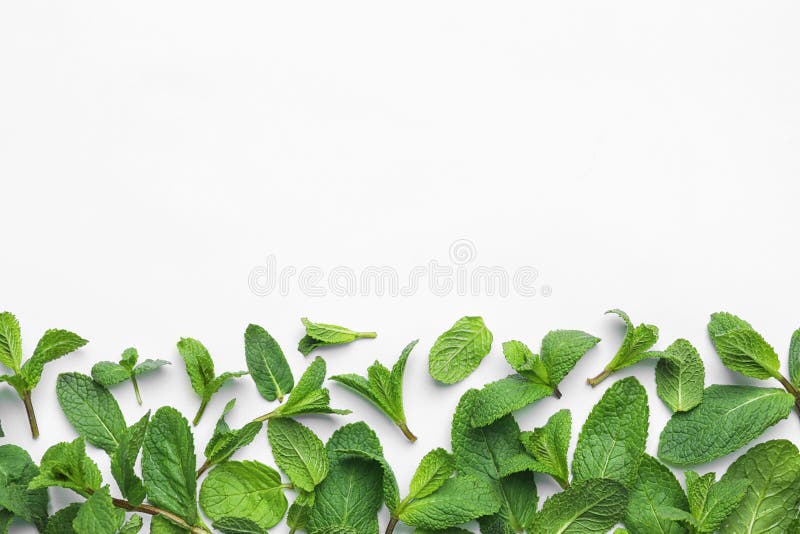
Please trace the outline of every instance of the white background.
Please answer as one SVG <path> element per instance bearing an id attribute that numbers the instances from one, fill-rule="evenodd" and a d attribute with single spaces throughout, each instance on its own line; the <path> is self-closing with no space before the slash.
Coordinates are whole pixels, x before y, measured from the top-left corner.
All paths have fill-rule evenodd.
<path id="1" fill-rule="evenodd" d="M 53 388 L 59 371 L 82 370 L 135 345 L 144 357 L 170 358 L 175 365 L 141 381 L 146 406 L 138 407 L 127 384 L 113 389 L 131 421 L 167 402 L 191 416 L 198 405 L 174 346 L 180 336 L 198 337 L 210 348 L 219 371 L 244 369 L 242 333 L 249 321 L 263 325 L 282 343 L 297 376 L 308 362 L 293 349 L 301 334 L 300 316 L 379 332 L 379 338 L 324 352 L 331 373 L 362 372 L 376 357 L 390 365 L 408 341 L 421 338 L 406 371 L 406 403 L 410 424 L 421 440 L 411 446 L 376 409 L 331 383 L 334 405 L 356 410 L 350 417 L 305 419 L 325 440 L 338 424 L 363 418 L 376 428 L 404 491 L 418 460 L 434 446 L 449 446 L 450 417 L 462 392 L 508 374 L 499 343 L 516 337 L 537 348 L 542 335 L 552 328 L 582 328 L 604 339 L 563 382 L 563 400 L 547 399 L 516 414 L 524 430 L 541 424 L 559 407 L 573 409 L 573 437 L 610 380 L 594 391 L 583 383 L 611 358 L 621 338 L 620 321 L 602 313 L 613 306 L 662 328 L 661 348 L 680 336 L 692 340 L 707 361 L 707 383 L 746 383 L 721 367 L 704 333 L 709 313 L 723 308 L 749 319 L 785 358 L 790 334 L 800 325 L 797 228 L 800 121 L 798 3 L 688 2 L 430 3 L 323 2 L 261 3 L 140 2 L 129 4 L 99 2 L 4 2 L 0 8 L 0 156 L 2 247 L 0 258 L 0 308 L 18 314 L 27 356 L 47 327 L 70 328 L 92 341 L 81 352 L 49 365 L 34 398 L 42 430 L 41 440 L 30 440 L 22 405 L 9 387 L 0 388 L 0 407 L 6 439 L 29 449 L 37 461 L 48 445 L 76 436 L 57 405 Z M 272 253 L 280 266 L 394 266 L 401 274 L 434 259 L 446 265 L 451 242 L 469 238 L 478 250 L 472 265 L 534 266 L 553 293 L 550 297 L 434 295 L 424 289 L 412 296 L 309 297 L 295 287 L 288 295 L 255 296 L 248 288 L 248 274 Z M 427 374 L 427 353 L 436 336 L 464 314 L 482 314 L 496 337 L 492 353 L 472 377 L 452 387 L 437 386 Z M 229 420 L 236 426 L 271 408 L 247 377 L 217 394 L 195 436 L 199 454 L 225 401 L 240 398 Z M 651 396 L 650 452 L 670 412 L 655 395 L 652 361 L 618 374 L 638 376 Z M 800 439 L 800 423 L 795 413 L 763 436 Z M 272 463 L 264 433 L 240 457 Z M 731 456 L 699 470 L 725 470 Z M 52 490 L 55 505 L 66 503 L 69 493 Z M 555 490 L 550 480 L 540 477 L 540 494 Z M 91 454 L 107 469 L 104 454 L 92 448 Z"/>

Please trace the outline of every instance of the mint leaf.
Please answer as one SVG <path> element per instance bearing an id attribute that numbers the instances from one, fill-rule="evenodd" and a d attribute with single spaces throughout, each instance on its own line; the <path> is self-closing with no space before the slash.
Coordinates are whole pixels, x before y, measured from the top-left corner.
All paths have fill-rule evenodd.
<path id="1" fill-rule="evenodd" d="M 706 463 L 735 451 L 762 434 L 768 428 L 788 416 L 794 401 L 793 396 L 778 389 L 749 386 L 713 385 L 705 389 L 703 402 L 690 412 L 675 413 L 662 431 L 659 442 L 659 458 L 668 463 L 685 466 Z"/>
<path id="2" fill-rule="evenodd" d="M 748 482 L 743 499 L 722 524 L 720 529 L 724 532 L 741 532 L 750 534 L 764 532 L 787 532 L 800 505 L 800 455 L 796 446 L 787 440 L 774 440 L 757 445 L 733 462 L 721 480 L 743 480 Z"/>
<path id="3" fill-rule="evenodd" d="M 329 468 L 328 457 L 322 442 L 310 429 L 292 419 L 273 419 L 268 424 L 268 438 L 275 461 L 279 468 L 288 475 L 295 487 L 310 492 L 327 476 Z"/>
<path id="4" fill-rule="evenodd" d="M 715 482 L 715 474 L 711 473 L 701 476 L 692 471 L 686 471 L 686 485 L 690 512 L 695 520 L 689 522 L 699 534 L 710 533 L 715 531 L 741 501 L 749 484 L 748 480 L 722 480 Z"/>
<path id="5" fill-rule="evenodd" d="M 149 422 L 150 412 L 148 411 L 140 420 L 129 427 L 119 440 L 119 444 L 111 455 L 111 472 L 124 497 L 134 506 L 141 504 L 146 494 L 142 480 L 137 476 L 134 470 L 138 456 L 143 444 L 146 431 Z"/>
<path id="6" fill-rule="evenodd" d="M 346 415 L 352 411 L 331 408 L 329 390 L 322 387 L 326 372 L 326 362 L 318 356 L 307 369 L 300 379 L 285 403 L 272 412 L 256 419 L 261 421 L 281 417 L 292 417 L 307 414 L 335 414 Z"/>
<path id="7" fill-rule="evenodd" d="M 796 329 L 792 336 L 789 351 L 789 363 L 790 379 L 795 388 L 800 388 L 800 329 Z"/>
<path id="8" fill-rule="evenodd" d="M 286 511 L 288 504 L 283 492 L 284 486 L 277 471 L 256 461 L 229 461 L 214 468 L 203 482 L 200 492 L 200 503 L 205 514 L 215 522 L 227 517 L 248 519 L 264 529 L 274 526 L 282 519 Z"/>
<path id="9" fill-rule="evenodd" d="M 1 445 L 0 450 L 0 510 L 8 511 L 15 516 L 35 525 L 40 531 L 44 528 L 48 514 L 47 510 L 49 501 L 47 489 L 28 489 L 29 483 L 41 472 L 25 450 L 14 445 Z"/>
<path id="10" fill-rule="evenodd" d="M 431 349 L 429 357 L 429 371 L 431 376 L 438 381 L 447 384 L 453 384 L 462 380 L 474 371 L 491 350 L 492 334 L 486 327 L 482 318 L 468 316 L 460 319 L 447 331 L 438 338 Z"/>
<path id="11" fill-rule="evenodd" d="M 549 374 L 550 384 L 556 387 L 575 366 L 580 359 L 600 341 L 600 339 L 585 332 L 576 330 L 554 330 L 547 333 L 541 343 L 541 359 Z"/>
<path id="12" fill-rule="evenodd" d="M 122 510 L 115 507 L 111 498 L 108 486 L 104 486 L 90 495 L 84 504 L 80 507 L 72 524 L 74 529 L 77 534 L 117 533 L 120 528 L 123 524 L 125 519 L 125 514 Z"/>
<path id="13" fill-rule="evenodd" d="M 533 472 L 526 471 L 509 475 L 500 479 L 498 487 L 501 500 L 501 507 L 497 514 L 482 517 L 478 519 L 482 532 L 491 533 L 497 532 L 511 534 L 525 530 L 532 532 L 531 528 L 536 515 L 538 498 Z"/>
<path id="14" fill-rule="evenodd" d="M 329 532 L 351 532 L 355 534 L 378 534 L 377 515 L 383 501 L 383 469 L 377 461 L 364 457 L 341 453 L 343 449 L 363 446 L 375 450 L 377 438 L 371 436 L 363 423 L 360 425 L 347 425 L 336 431 L 326 445 L 330 463 L 330 471 L 324 481 L 316 488 L 314 504 L 308 523 L 308 530 L 311 534 Z"/>
<path id="15" fill-rule="evenodd" d="M 606 533 L 625 516 L 628 494 L 626 488 L 616 481 L 605 479 L 591 479 L 579 482 L 563 492 L 554 495 L 547 500 L 534 520 L 531 531 L 540 534 L 567 534 Z"/>
<path id="16" fill-rule="evenodd" d="M 275 339 L 263 328 L 254 324 L 250 324 L 245 333 L 245 352 L 248 369 L 262 397 L 269 401 L 273 401 L 277 399 L 282 402 L 285 395 L 289 393 L 295 385 L 291 370 L 283 352 Z"/>
<path id="17" fill-rule="evenodd" d="M 128 430 L 122 413 L 115 399 L 106 388 L 89 377 L 78 373 L 64 373 L 59 375 L 57 381 L 56 394 L 60 405 L 65 415 L 75 430 L 91 444 L 104 450 L 110 454 L 116 449 L 122 436 Z"/>
<path id="18" fill-rule="evenodd" d="M 625 336 L 620 347 L 610 363 L 604 369 L 600 374 L 593 378 L 586 380 L 590 385 L 595 386 L 615 372 L 651 356 L 647 351 L 658 341 L 659 329 L 655 325 L 641 324 L 635 327 L 627 314 L 618 308 L 605 312 L 616 314 L 624 321 L 626 328 Z"/>
<path id="19" fill-rule="evenodd" d="M 408 428 L 403 403 L 403 377 L 407 360 L 418 339 L 410 343 L 404 348 L 399 359 L 390 371 L 378 361 L 368 368 L 367 378 L 354 374 L 332 376 L 331 380 L 339 382 L 367 399 L 387 415 L 403 432 L 409 441 L 413 442 L 417 439 Z"/>
<path id="20" fill-rule="evenodd" d="M 486 426 L 507 415 L 554 393 L 554 389 L 550 386 L 532 382 L 521 375 L 516 374 L 485 385 L 477 394 L 470 425 L 477 427 Z"/>
<path id="21" fill-rule="evenodd" d="M 306 336 L 302 338 L 298 346 L 298 350 L 306 357 L 315 349 L 324 346 L 349 343 L 358 339 L 378 337 L 375 332 L 357 332 L 340 326 L 313 322 L 304 317 L 301 320 L 306 330 Z"/>
<path id="22" fill-rule="evenodd" d="M 196 463 L 193 437 L 187 421 L 178 411 L 170 407 L 162 407 L 155 414 L 147 427 L 143 444 L 142 461 L 142 472 L 144 484 L 149 502 L 178 516 L 191 525 L 196 524 L 198 517 L 196 501 Z"/>
<path id="23" fill-rule="evenodd" d="M 465 476 L 447 479 L 441 487 L 429 495 L 412 500 L 399 511 L 399 519 L 409 525 L 425 528 L 442 529 L 454 526 L 481 517 L 495 513 L 500 507 L 497 494 L 489 482 L 473 477 Z"/>
<path id="24" fill-rule="evenodd" d="M 648 534 L 654 532 L 658 532 L 666 534 L 681 534 L 686 532 L 685 528 L 678 522 L 663 515 L 660 511 L 664 506 L 688 511 L 689 507 L 687 499 L 680 484 L 671 471 L 657 460 L 645 453 L 639 466 L 636 482 L 631 489 L 624 523 L 632 534 Z"/>
<path id="25" fill-rule="evenodd" d="M 140 515 L 133 514 L 123 525 L 119 530 L 119 534 L 136 534 L 142 529 L 143 525 L 143 521 Z"/>
<path id="26" fill-rule="evenodd" d="M 39 431 L 31 396 L 31 392 L 39 383 L 45 364 L 76 350 L 88 342 L 70 331 L 52 329 L 45 332 L 37 345 L 31 358 L 22 365 L 22 357 L 21 334 L 19 324 L 15 316 L 9 312 L 1 312 L 0 317 L 0 363 L 9 368 L 13 374 L 0 375 L 0 382 L 6 382 L 13 387 L 24 404 L 29 421 L 32 436 L 35 440 L 39 435 Z"/>
<path id="27" fill-rule="evenodd" d="M 649 411 L 646 391 L 635 377 L 628 377 L 613 384 L 593 408 L 584 425 L 579 436 L 572 466 L 573 477 L 576 482 L 597 478 L 616 480 L 629 488 L 634 484 L 638 467 L 645 449 L 648 426 Z"/>
<path id="28" fill-rule="evenodd" d="M 245 375 L 246 371 L 232 372 L 226 372 L 218 376 L 215 375 L 214 364 L 208 351 L 204 345 L 195 339 L 189 338 L 182 338 L 177 344 L 178 350 L 185 363 L 193 390 L 201 397 L 201 403 L 192 425 L 197 425 L 202 416 L 207 405 L 211 398 L 227 380 Z"/>
<path id="29" fill-rule="evenodd" d="M 91 373 L 94 380 L 107 387 L 121 383 L 127 380 L 131 380 L 132 385 L 138 404 L 142 405 L 142 399 L 138 385 L 137 376 L 149 372 L 153 371 L 165 365 L 170 365 L 169 361 L 148 359 L 136 366 L 139 356 L 137 349 L 133 348 L 128 348 L 123 353 L 121 359 L 118 363 L 107 361 L 98 362 L 92 368 Z"/>
<path id="30" fill-rule="evenodd" d="M 571 434 L 572 419 L 569 410 L 560 410 L 551 417 L 543 427 L 537 428 L 530 432 L 522 432 L 520 438 L 522 445 L 532 457 L 534 461 L 532 469 L 537 472 L 546 473 L 553 477 L 562 488 L 569 487 L 569 470 L 567 462 L 567 457 Z"/>
<path id="31" fill-rule="evenodd" d="M 657 393 L 659 397 L 673 412 L 687 412 L 702 402 L 703 396 L 705 373 L 704 365 L 697 350 L 686 339 L 678 339 L 662 353 L 656 368 L 656 377 Z"/>
<path id="32" fill-rule="evenodd" d="M 28 488 L 32 490 L 54 486 L 70 489 L 82 495 L 87 495 L 87 491 L 99 489 L 102 483 L 102 477 L 96 464 L 86 455 L 84 439 L 80 437 L 71 442 L 63 442 L 52 446 L 44 454 L 40 463 L 40 473 L 30 481 Z"/>
<path id="33" fill-rule="evenodd" d="M 50 517 L 44 530 L 44 534 L 75 534 L 73 523 L 83 503 L 73 503 L 59 510 Z"/>
<path id="34" fill-rule="evenodd" d="M 249 519 L 233 517 L 224 517 L 214 522 L 213 527 L 224 534 L 267 534 L 266 530 L 262 528 L 255 522 Z"/>
<path id="35" fill-rule="evenodd" d="M 235 399 L 231 399 L 225 407 L 217 423 L 212 437 L 209 441 L 204 451 L 205 461 L 203 465 L 197 472 L 197 478 L 208 469 L 229 459 L 235 452 L 251 443 L 261 429 L 263 423 L 259 421 L 251 421 L 239 429 L 232 430 L 225 421 L 225 417 L 235 403 Z"/>
<path id="36" fill-rule="evenodd" d="M 406 500 L 411 500 L 426 497 L 441 487 L 447 479 L 449 479 L 455 470 L 455 458 L 449 453 L 440 447 L 432 450 L 423 457 L 412 478 L 409 490 L 409 494 Z"/>
<path id="37" fill-rule="evenodd" d="M 725 366 L 732 370 L 754 378 L 765 379 L 772 377 L 780 379 L 779 365 L 779 359 L 773 348 L 746 322 L 731 314 L 724 312 L 712 314 L 708 327 L 709 334 L 720 358 Z"/>
<path id="38" fill-rule="evenodd" d="M 311 492 L 306 492 L 301 490 L 298 494 L 295 500 L 289 508 L 287 514 L 286 522 L 287 526 L 294 530 L 306 530 L 310 521 L 311 515 L 315 501 L 315 493 Z"/>

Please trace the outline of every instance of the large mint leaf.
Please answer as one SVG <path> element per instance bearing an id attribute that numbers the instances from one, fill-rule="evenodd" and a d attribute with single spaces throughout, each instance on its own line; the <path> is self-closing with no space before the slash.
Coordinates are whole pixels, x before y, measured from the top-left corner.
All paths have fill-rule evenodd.
<path id="1" fill-rule="evenodd" d="M 410 500 L 425 497 L 439 489 L 446 480 L 450 478 L 455 469 L 455 458 L 442 448 L 438 448 L 432 450 L 423 457 L 412 478 L 409 489 L 409 496 L 404 500 Z"/>
<path id="2" fill-rule="evenodd" d="M 645 449 L 648 426 L 649 411 L 646 391 L 634 376 L 617 381 L 608 389 L 588 417 L 579 436 L 572 465 L 573 477 L 576 482 L 598 478 L 602 478 L 615 480 L 630 488 L 635 481 L 638 466 Z"/>
<path id="3" fill-rule="evenodd" d="M 722 312 L 712 314 L 708 327 L 709 334 L 718 354 L 724 365 L 730 369 L 757 379 L 780 378 L 779 369 L 780 365 L 778 356 L 772 347 L 748 323 L 729 313 Z"/>
<path id="4" fill-rule="evenodd" d="M 484 480 L 472 477 L 464 476 L 446 480 L 442 486 L 431 494 L 411 501 L 402 511 L 399 516 L 400 520 L 409 525 L 432 529 L 442 529 L 452 527 L 474 519 L 496 513 L 500 506 L 498 496 L 491 484 Z"/>
<path id="5" fill-rule="evenodd" d="M 628 505 L 624 523 L 631 534 L 648 534 L 652 533 L 675 534 L 682 534 L 688 531 L 680 522 L 664 517 L 660 510 L 665 507 L 670 507 L 682 510 L 688 511 L 688 502 L 681 485 L 670 470 L 653 457 L 645 454 L 638 469 L 637 479 L 630 492 Z"/>
<path id="6" fill-rule="evenodd" d="M 743 499 L 722 524 L 720 531 L 753 534 L 768 532 L 785 532 L 789 529 L 800 503 L 800 455 L 796 446 L 787 440 L 775 440 L 757 445 L 736 460 L 728 469 L 722 480 L 744 480 L 749 482 Z"/>
<path id="7" fill-rule="evenodd" d="M 200 503 L 205 514 L 215 522 L 227 517 L 243 518 L 254 522 L 264 529 L 273 527 L 283 518 L 288 506 L 280 476 L 274 469 L 255 461 L 229 461 L 214 468 L 203 482 L 200 493 Z"/>
<path id="8" fill-rule="evenodd" d="M 518 373 L 485 385 L 477 394 L 470 424 L 476 427 L 486 426 L 506 415 L 553 394 L 554 387 L 533 382 Z"/>
<path id="9" fill-rule="evenodd" d="M 700 403 L 703 397 L 705 373 L 704 365 L 697 350 L 685 339 L 678 339 L 662 353 L 656 368 L 656 376 L 657 394 L 668 407 L 674 412 L 682 412 L 689 411 Z"/>
<path id="10" fill-rule="evenodd" d="M 625 516 L 628 494 L 624 486 L 615 481 L 606 479 L 591 479 L 576 484 L 563 492 L 556 494 L 547 500 L 536 517 L 530 531 L 539 534 L 573 534 L 606 533 Z"/>
<path id="11" fill-rule="evenodd" d="M 788 416 L 794 402 L 794 397 L 778 389 L 730 385 L 712 385 L 705 390 L 703 401 L 699 406 L 688 412 L 674 414 L 661 433 L 659 444 L 659 459 L 675 465 L 694 465 L 708 462 L 735 451 L 762 434 L 769 427 Z"/>
<path id="12" fill-rule="evenodd" d="M 329 468 L 329 462 L 323 443 L 310 429 L 289 418 L 271 420 L 268 424 L 268 437 L 274 459 L 279 468 L 286 473 L 294 485 L 302 490 L 310 492 L 327 476 Z"/>
<path id="13" fill-rule="evenodd" d="M 89 377 L 78 373 L 65 373 L 58 376 L 56 392 L 59 403 L 67 418 L 78 433 L 90 443 L 110 453 L 116 449 L 122 436 L 126 433 L 127 427 L 122 413 L 115 399 L 106 388 Z"/>
<path id="14" fill-rule="evenodd" d="M 461 381 L 474 371 L 483 359 L 491 351 L 492 335 L 485 325 L 482 317 L 463 317 L 456 322 L 453 327 L 441 335 L 434 344 L 429 354 L 429 373 L 435 379 L 446 384 L 451 384 Z"/>
<path id="15" fill-rule="evenodd" d="M 273 401 L 277 398 L 281 403 L 285 395 L 289 393 L 294 386 L 294 380 L 291 370 L 283 352 L 275 339 L 263 328 L 251 323 L 247 328 L 245 334 L 245 350 L 247 366 L 260 394 L 268 401 Z"/>
<path id="16" fill-rule="evenodd" d="M 170 407 L 162 407 L 154 415 L 147 428 L 143 445 L 142 462 L 142 474 L 149 502 L 179 516 L 189 524 L 194 525 L 198 518 L 196 500 L 196 461 L 193 437 L 187 420 L 176 410 Z"/>
<path id="17" fill-rule="evenodd" d="M 555 330 L 547 333 L 541 343 L 541 359 L 548 372 L 551 384 L 557 386 L 561 381 L 574 367 L 581 358 L 601 340 L 585 332 L 576 330 Z"/>

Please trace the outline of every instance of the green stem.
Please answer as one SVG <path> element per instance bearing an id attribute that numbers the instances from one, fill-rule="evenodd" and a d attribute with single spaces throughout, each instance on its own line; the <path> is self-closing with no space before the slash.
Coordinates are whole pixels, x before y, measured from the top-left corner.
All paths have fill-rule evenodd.
<path id="1" fill-rule="evenodd" d="M 409 441 L 413 443 L 417 441 L 417 437 L 412 433 L 405 422 L 403 422 L 398 424 L 398 426 Z"/>
<path id="2" fill-rule="evenodd" d="M 359 332 L 357 334 L 359 338 L 375 338 L 377 337 L 377 333 L 375 332 Z"/>
<path id="3" fill-rule="evenodd" d="M 139 405 L 142 405 L 142 400 L 139 389 L 137 380 L 135 376 L 132 376 L 131 379 L 137 401 Z"/>
<path id="4" fill-rule="evenodd" d="M 206 459 L 206 460 L 198 470 L 197 469 L 196 475 L 196 479 L 199 479 L 211 466 L 210 460 Z"/>
<path id="5" fill-rule="evenodd" d="M 208 403 L 208 400 L 204 399 L 201 403 L 197 412 L 193 420 L 193 426 L 197 426 L 205 410 Z"/>
<path id="6" fill-rule="evenodd" d="M 273 411 L 268 413 L 261 416 L 257 417 L 252 421 L 256 422 L 262 422 L 267 421 L 272 418 L 274 417 L 276 410 Z"/>
<path id="7" fill-rule="evenodd" d="M 391 517 L 386 529 L 385 534 L 391 534 L 393 533 L 395 528 L 399 521 L 399 519 L 395 517 Z"/>
<path id="8" fill-rule="evenodd" d="M 33 438 L 35 439 L 39 437 L 39 431 L 35 413 L 32 402 L 31 395 L 31 391 L 24 391 L 21 397 L 24 404 L 29 422 L 31 433 Z"/>
<path id="9" fill-rule="evenodd" d="M 610 376 L 612 374 L 612 370 L 605 369 L 600 373 L 596 377 L 587 379 L 587 383 L 593 387 L 594 387 Z"/>

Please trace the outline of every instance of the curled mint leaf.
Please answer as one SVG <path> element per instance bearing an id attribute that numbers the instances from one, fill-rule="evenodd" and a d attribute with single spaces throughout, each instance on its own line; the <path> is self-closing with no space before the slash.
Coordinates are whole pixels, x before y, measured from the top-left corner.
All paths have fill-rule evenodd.
<path id="1" fill-rule="evenodd" d="M 467 316 L 460 319 L 436 340 L 429 354 L 429 371 L 431 376 L 438 381 L 447 384 L 453 384 L 462 380 L 472 373 L 490 352 L 493 338 L 481 317 Z"/>
<path id="2" fill-rule="evenodd" d="M 408 429 L 403 403 L 403 378 L 407 359 L 418 340 L 414 340 L 406 346 L 391 371 L 378 361 L 369 367 L 366 378 L 355 374 L 349 374 L 332 376 L 331 379 L 340 383 L 359 394 L 371 402 L 383 412 L 398 426 L 409 441 L 413 442 L 417 440 L 416 436 Z"/>
<path id="3" fill-rule="evenodd" d="M 558 484 L 564 489 L 569 487 L 569 470 L 567 462 L 567 457 L 571 434 L 572 419 L 569 410 L 561 410 L 549 418 L 545 425 L 532 431 L 522 432 L 520 436 L 521 443 L 533 459 L 531 469 L 536 472 L 545 473 L 553 477 Z"/>
<path id="4" fill-rule="evenodd" d="M 349 343 L 358 339 L 377 338 L 376 332 L 357 332 L 344 327 L 330 324 L 315 323 L 304 317 L 301 320 L 306 330 L 306 334 L 299 343 L 298 347 L 298 351 L 306 357 L 317 348 L 326 346 Z"/>
<path id="5" fill-rule="evenodd" d="M 139 388 L 137 377 L 143 374 L 156 370 L 165 365 L 170 365 L 169 361 L 158 359 L 148 359 L 137 365 L 139 355 L 137 349 L 133 348 L 128 348 L 123 353 L 119 362 L 102 361 L 97 363 L 92 367 L 91 374 L 94 380 L 107 387 L 121 383 L 127 380 L 131 381 L 138 404 L 142 404 L 141 394 Z"/>
<path id="6" fill-rule="evenodd" d="M 613 309 L 606 312 L 618 315 L 625 322 L 626 332 L 622 344 L 611 361 L 600 374 L 586 381 L 594 387 L 616 371 L 632 365 L 653 355 L 647 351 L 658 341 L 659 330 L 656 326 L 647 324 L 634 325 L 627 313 L 618 309 Z"/>

